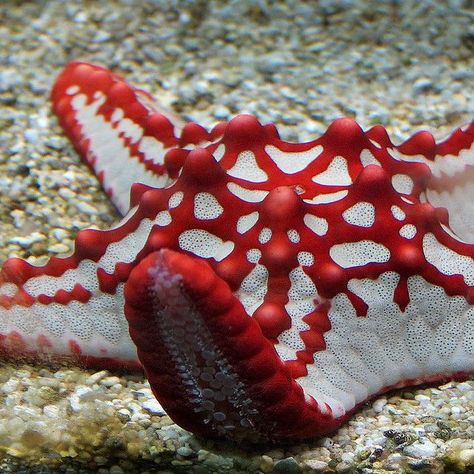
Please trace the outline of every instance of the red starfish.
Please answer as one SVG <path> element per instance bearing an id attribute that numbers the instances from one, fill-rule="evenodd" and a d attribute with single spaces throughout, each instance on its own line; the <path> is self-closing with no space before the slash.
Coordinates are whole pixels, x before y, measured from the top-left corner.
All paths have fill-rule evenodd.
<path id="1" fill-rule="evenodd" d="M 54 111 L 84 160 L 89 164 L 120 211 L 127 212 L 129 190 L 132 208 L 121 223 L 109 231 L 86 230 L 78 234 L 74 253 L 68 258 L 53 258 L 44 267 L 35 267 L 18 258 L 6 261 L 0 274 L 0 329 L 5 354 L 74 355 L 90 365 L 139 365 L 124 319 L 155 394 L 175 422 L 192 431 L 205 435 L 254 440 L 300 438 L 328 433 L 338 427 L 362 402 L 393 387 L 462 376 L 474 373 L 474 122 L 438 144 L 428 132 L 420 132 L 396 147 L 380 125 L 365 132 L 351 119 L 335 120 L 320 139 L 298 145 L 281 141 L 274 125 L 261 125 L 256 118 L 244 114 L 209 131 L 192 122 L 179 131 L 145 92 L 134 89 L 108 70 L 85 63 L 71 63 L 58 78 L 52 94 Z"/>

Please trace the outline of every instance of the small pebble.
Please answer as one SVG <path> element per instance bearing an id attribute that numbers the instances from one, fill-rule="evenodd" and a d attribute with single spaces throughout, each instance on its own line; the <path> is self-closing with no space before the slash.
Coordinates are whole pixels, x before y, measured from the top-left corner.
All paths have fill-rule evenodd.
<path id="1" fill-rule="evenodd" d="M 163 415 L 166 413 L 165 412 L 161 405 L 157 400 L 151 399 L 142 403 L 142 407 L 147 411 L 155 415 Z"/>
<path id="2" fill-rule="evenodd" d="M 403 453 L 409 456 L 417 458 L 431 457 L 435 454 L 437 447 L 435 444 L 427 440 L 423 442 L 416 442 L 412 444 L 407 446 L 403 449 Z"/>

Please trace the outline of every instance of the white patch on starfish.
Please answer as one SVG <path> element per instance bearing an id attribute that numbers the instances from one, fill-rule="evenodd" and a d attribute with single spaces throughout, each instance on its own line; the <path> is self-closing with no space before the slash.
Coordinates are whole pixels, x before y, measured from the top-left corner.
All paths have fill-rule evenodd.
<path id="1" fill-rule="evenodd" d="M 233 167 L 227 170 L 227 174 L 236 178 L 237 178 L 256 183 L 264 182 L 268 180 L 268 175 L 259 166 L 253 152 L 248 150 L 240 153 L 239 154 Z"/>
<path id="2" fill-rule="evenodd" d="M 328 229 L 328 223 L 326 219 L 309 214 L 305 214 L 303 219 L 306 226 L 312 231 L 319 236 L 323 236 L 327 233 Z"/>
<path id="3" fill-rule="evenodd" d="M 206 192 L 200 192 L 195 195 L 194 200 L 194 214 L 197 219 L 202 220 L 209 220 L 218 218 L 224 211 L 223 207 L 219 203 L 217 199 L 211 194 Z"/>
<path id="4" fill-rule="evenodd" d="M 333 186 L 348 186 L 352 183 L 352 179 L 349 174 L 348 165 L 347 161 L 344 157 L 340 156 L 335 156 L 326 170 L 318 174 L 311 179 L 318 184 Z"/>
<path id="5" fill-rule="evenodd" d="M 402 174 L 397 174 L 392 177 L 392 184 L 395 190 L 400 193 L 405 194 L 411 194 L 413 190 L 414 185 L 413 181 L 409 176 Z"/>
<path id="6" fill-rule="evenodd" d="M 180 234 L 178 240 L 180 248 L 202 258 L 212 258 L 217 261 L 221 261 L 229 255 L 231 254 L 235 247 L 234 242 L 230 241 L 225 242 L 217 236 L 205 230 L 199 229 L 191 229 L 185 231 Z"/>
<path id="7" fill-rule="evenodd" d="M 267 196 L 269 192 L 264 190 L 255 190 L 247 189 L 235 183 L 229 182 L 227 185 L 228 190 L 234 195 L 242 200 L 246 202 L 254 203 L 263 201 L 263 199 Z"/>
<path id="8" fill-rule="evenodd" d="M 383 263 L 388 261 L 391 255 L 389 249 L 382 244 L 367 240 L 364 240 L 356 242 L 351 242 L 333 245 L 329 251 L 331 257 L 333 261 L 343 268 L 349 268 L 363 266 L 372 263 Z"/>
<path id="9" fill-rule="evenodd" d="M 245 215 L 242 216 L 238 219 L 236 227 L 239 234 L 243 234 L 245 233 L 253 227 L 257 222 L 259 218 L 259 212 L 257 211 L 252 212 L 252 213 Z"/>
<path id="10" fill-rule="evenodd" d="M 297 173 L 305 169 L 310 164 L 314 162 L 323 151 L 323 147 L 319 145 L 315 146 L 315 147 L 303 152 L 285 152 L 272 145 L 267 145 L 264 150 L 282 172 L 289 175 Z"/>
<path id="11" fill-rule="evenodd" d="M 375 207 L 372 203 L 364 202 L 359 202 L 344 211 L 342 215 L 343 219 L 348 223 L 356 226 L 365 227 L 371 227 L 375 222 Z"/>
<path id="12" fill-rule="evenodd" d="M 406 224 L 400 229 L 399 234 L 403 237 L 407 239 L 411 239 L 415 237 L 417 230 L 415 226 L 411 224 Z"/>

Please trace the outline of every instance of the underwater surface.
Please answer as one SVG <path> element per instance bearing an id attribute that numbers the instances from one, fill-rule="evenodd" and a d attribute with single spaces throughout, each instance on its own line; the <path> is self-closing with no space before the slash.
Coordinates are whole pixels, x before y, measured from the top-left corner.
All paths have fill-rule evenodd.
<path id="1" fill-rule="evenodd" d="M 0 14 L 0 263 L 15 255 L 41 265 L 52 255 L 68 254 L 78 231 L 91 227 L 106 229 L 122 218 L 65 135 L 51 109 L 50 93 L 57 76 L 72 59 L 103 65 L 124 77 L 129 83 L 148 91 L 168 110 L 187 121 L 194 121 L 210 129 L 214 124 L 244 113 L 254 114 L 262 123 L 275 123 L 282 139 L 297 142 L 315 140 L 339 117 L 354 118 L 364 130 L 381 123 L 397 145 L 419 130 L 430 130 L 439 139 L 474 119 L 474 4 L 470 1 L 431 2 L 427 1 L 287 1 L 175 2 L 147 1 L 78 2 L 73 4 L 53 0 L 48 2 L 2 2 Z M 364 472 L 467 472 L 474 469 L 474 383 L 473 379 L 388 392 L 359 410 L 334 434 L 301 442 L 254 445 L 204 439 L 180 428 L 164 412 L 141 373 L 52 365 L 19 361 L 3 362 L 0 371 L 0 472 L 203 472 L 323 473 Z"/>

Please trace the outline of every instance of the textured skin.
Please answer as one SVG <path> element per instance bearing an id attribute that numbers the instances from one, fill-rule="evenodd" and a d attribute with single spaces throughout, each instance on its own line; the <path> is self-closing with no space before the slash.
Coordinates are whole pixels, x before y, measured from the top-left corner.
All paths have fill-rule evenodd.
<path id="1" fill-rule="evenodd" d="M 389 388 L 471 375 L 474 371 L 474 122 L 437 144 L 430 133 L 421 131 L 399 146 L 394 145 L 380 125 L 365 132 L 351 119 L 336 119 L 321 138 L 301 145 L 281 141 L 273 124 L 262 126 L 255 117 L 242 115 L 209 131 L 194 123 L 181 126 L 163 114 L 148 94 L 127 85 L 121 78 L 100 67 L 82 63 L 70 63 L 59 77 L 52 92 L 53 107 L 64 129 L 122 214 L 128 210 L 126 196 L 130 191 L 131 209 L 121 223 L 109 231 L 86 230 L 78 234 L 74 252 L 68 259 L 52 258 L 47 265 L 37 268 L 19 259 L 8 259 L 0 272 L 0 329 L 2 349 L 6 356 L 27 355 L 46 358 L 75 358 L 90 365 L 135 367 L 142 363 L 155 394 L 172 418 L 183 427 L 203 435 L 252 440 L 303 438 L 327 433 L 338 427 L 362 403 Z"/>

